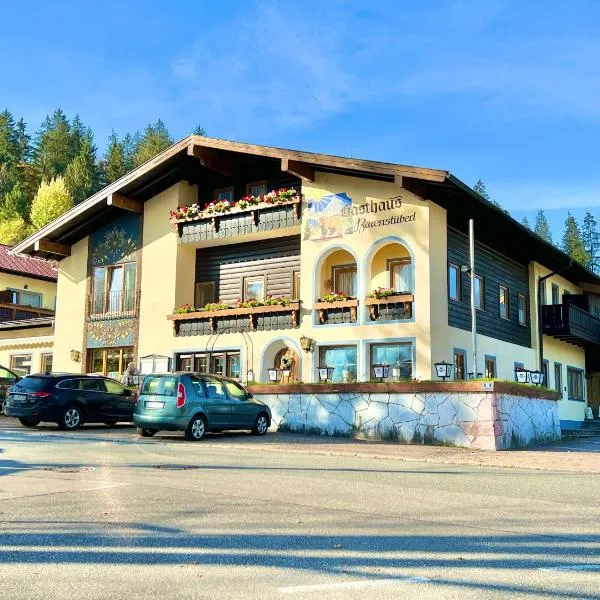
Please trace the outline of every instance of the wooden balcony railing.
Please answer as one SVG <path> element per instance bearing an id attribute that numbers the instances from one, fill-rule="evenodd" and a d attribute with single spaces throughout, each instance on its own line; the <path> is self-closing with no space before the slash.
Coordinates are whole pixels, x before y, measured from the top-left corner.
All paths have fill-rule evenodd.
<path id="1" fill-rule="evenodd" d="M 296 328 L 299 323 L 300 301 L 292 301 L 287 306 L 275 305 L 246 308 L 233 308 L 209 311 L 205 310 L 178 314 L 170 314 L 166 317 L 173 322 L 175 336 L 209 335 L 216 332 L 259 331 L 275 329 L 283 329 Z"/>
<path id="2" fill-rule="evenodd" d="M 396 294 L 398 295 L 389 296 L 382 298 L 366 298 L 364 302 L 369 308 L 369 314 L 371 321 L 385 321 L 411 319 L 413 312 L 414 294 Z"/>
<path id="3" fill-rule="evenodd" d="M 319 324 L 331 324 L 354 323 L 357 321 L 357 309 L 359 303 L 357 299 L 348 299 L 341 301 L 329 302 L 320 300 L 314 303 L 313 308 L 317 311 Z"/>
<path id="4" fill-rule="evenodd" d="M 137 317 L 139 313 L 139 303 L 140 293 L 129 290 L 120 290 L 122 291 L 93 293 L 88 296 L 88 312 L 90 320 L 108 319 L 126 317 Z"/>
<path id="5" fill-rule="evenodd" d="M 0 322 L 48 317 L 54 317 L 55 311 L 43 308 L 34 307 L 4 302 L 0 302 Z"/>
<path id="6" fill-rule="evenodd" d="M 544 333 L 573 344 L 581 346 L 588 344 L 600 345 L 600 319 L 595 317 L 590 313 L 570 303 L 562 303 L 564 304 L 542 306 L 542 327 Z"/>

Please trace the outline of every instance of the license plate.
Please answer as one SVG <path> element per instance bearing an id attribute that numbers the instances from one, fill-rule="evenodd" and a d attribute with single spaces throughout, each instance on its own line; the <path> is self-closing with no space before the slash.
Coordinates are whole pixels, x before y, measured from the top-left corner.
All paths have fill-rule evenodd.
<path id="1" fill-rule="evenodd" d="M 163 409 L 164 407 L 164 402 L 154 401 L 146 401 L 145 403 L 145 407 L 151 409 Z"/>
<path id="2" fill-rule="evenodd" d="M 23 403 L 27 401 L 27 396 L 23 394 L 14 394 L 10 397 L 12 401 L 18 403 Z"/>

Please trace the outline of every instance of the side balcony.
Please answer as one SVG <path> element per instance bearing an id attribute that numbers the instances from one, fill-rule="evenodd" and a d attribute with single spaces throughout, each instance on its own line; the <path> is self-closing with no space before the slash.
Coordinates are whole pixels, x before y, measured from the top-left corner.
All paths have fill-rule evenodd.
<path id="1" fill-rule="evenodd" d="M 121 291 L 94 293 L 88 295 L 88 318 L 91 321 L 126 318 L 134 318 L 139 316 L 140 292 L 135 292 L 132 290 L 119 290 Z"/>
<path id="2" fill-rule="evenodd" d="M 600 345 L 600 319 L 595 317 L 590 313 L 570 303 L 565 303 L 561 304 L 542 306 L 542 328 L 544 334 L 549 335 L 566 342 L 581 346 L 588 344 Z"/>
<path id="3" fill-rule="evenodd" d="M 283 303 L 257 306 L 249 306 L 231 307 L 227 305 L 217 304 L 203 310 L 198 310 L 187 307 L 178 310 L 185 311 L 167 315 L 168 319 L 173 322 L 175 336 L 187 336 L 210 335 L 217 333 L 230 333 L 290 329 L 299 327 L 300 301 L 295 300 Z"/>
<path id="4" fill-rule="evenodd" d="M 0 322 L 14 321 L 50 317 L 54 317 L 55 311 L 43 308 L 33 307 L 26 305 L 20 305 L 7 302 L 0 302 Z"/>

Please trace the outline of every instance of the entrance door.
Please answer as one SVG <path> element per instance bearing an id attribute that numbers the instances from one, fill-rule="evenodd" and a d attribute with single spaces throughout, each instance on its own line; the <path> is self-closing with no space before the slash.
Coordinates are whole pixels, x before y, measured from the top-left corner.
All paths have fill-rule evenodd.
<path id="1" fill-rule="evenodd" d="M 592 373 L 588 381 L 587 390 L 588 402 L 588 406 L 591 407 L 595 418 L 600 418 L 600 373 Z"/>

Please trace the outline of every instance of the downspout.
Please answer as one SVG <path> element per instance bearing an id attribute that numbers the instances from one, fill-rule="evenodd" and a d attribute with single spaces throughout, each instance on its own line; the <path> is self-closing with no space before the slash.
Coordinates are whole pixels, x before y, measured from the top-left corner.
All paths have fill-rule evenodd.
<path id="1" fill-rule="evenodd" d="M 573 259 L 571 258 L 568 265 L 556 271 L 551 272 L 537 280 L 537 304 L 538 326 L 538 341 L 539 353 L 538 357 L 539 365 L 539 371 L 543 372 L 544 358 L 543 326 L 541 303 L 542 299 L 541 289 L 542 289 L 541 284 L 548 279 L 565 271 L 573 265 Z"/>

